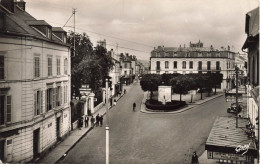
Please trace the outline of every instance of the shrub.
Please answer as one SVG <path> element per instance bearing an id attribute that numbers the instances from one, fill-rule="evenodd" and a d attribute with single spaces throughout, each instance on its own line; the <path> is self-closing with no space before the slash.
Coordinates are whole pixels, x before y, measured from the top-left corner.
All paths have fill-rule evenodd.
<path id="1" fill-rule="evenodd" d="M 151 110 L 169 111 L 175 111 L 186 105 L 186 102 L 184 101 L 179 101 L 173 100 L 170 102 L 168 102 L 164 105 L 160 102 L 156 100 L 150 99 L 152 100 L 148 100 L 145 102 L 146 108 L 147 108 Z"/>

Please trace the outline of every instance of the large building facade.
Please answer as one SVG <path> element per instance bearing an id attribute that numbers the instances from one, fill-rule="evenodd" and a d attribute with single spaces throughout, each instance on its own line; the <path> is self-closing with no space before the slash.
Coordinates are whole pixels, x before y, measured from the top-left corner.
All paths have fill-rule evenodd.
<path id="1" fill-rule="evenodd" d="M 150 63 L 150 73 L 154 74 L 175 73 L 185 74 L 196 73 L 219 72 L 223 74 L 223 81 L 219 87 L 220 89 L 224 90 L 228 90 L 232 88 L 232 80 L 234 72 L 235 66 L 235 53 L 230 51 L 229 47 L 226 49 L 222 48 L 218 50 L 212 46 L 208 48 L 203 47 L 203 43 L 199 42 L 200 43 L 190 43 L 190 47 L 169 47 L 159 46 L 151 52 Z"/>
<path id="2" fill-rule="evenodd" d="M 247 35 L 247 38 L 242 48 L 242 50 L 247 49 L 248 57 L 248 79 L 247 96 L 248 97 L 247 102 L 247 110 L 248 118 L 253 129 L 253 133 L 255 138 L 256 143 L 259 147 L 259 7 L 251 11 L 246 14 L 246 27 L 245 31 Z"/>
<path id="3" fill-rule="evenodd" d="M 64 137 L 70 130 L 71 125 L 70 112 L 70 49 L 66 42 L 66 32 L 57 27 L 52 27 L 46 22 L 42 20 L 37 20 L 25 11 L 25 1 L 3 0 L 0 3 L 0 160 L 6 162 L 26 162 L 38 157 L 52 147 L 56 142 Z"/>

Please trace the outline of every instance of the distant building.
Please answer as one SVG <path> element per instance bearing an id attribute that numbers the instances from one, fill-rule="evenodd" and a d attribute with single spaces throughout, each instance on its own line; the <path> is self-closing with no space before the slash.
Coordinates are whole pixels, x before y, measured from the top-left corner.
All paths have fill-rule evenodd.
<path id="1" fill-rule="evenodd" d="M 53 27 L 43 20 L 38 20 L 26 12 L 25 1 L 1 0 L 0 3 L 0 160 L 6 163 L 22 163 L 30 161 L 34 158 L 47 151 L 69 132 L 71 127 L 70 94 L 70 47 L 66 43 L 66 31 L 59 27 Z"/>
<path id="2" fill-rule="evenodd" d="M 253 132 L 254 140 L 258 148 L 259 144 L 259 7 L 251 11 L 246 14 L 246 23 L 245 21 L 246 26 L 245 31 L 247 35 L 247 38 L 242 48 L 242 50 L 247 49 L 248 55 L 248 67 L 249 83 L 247 88 L 248 98 L 247 111 L 249 121 L 252 126 Z"/>
<path id="3" fill-rule="evenodd" d="M 230 51 L 230 46 L 226 49 L 223 48 L 219 49 L 213 48 L 213 46 L 207 47 L 203 47 L 203 43 L 200 42 L 196 43 L 190 43 L 190 47 L 169 47 L 159 46 L 153 50 L 152 49 L 150 60 L 150 73 L 162 74 L 165 73 L 177 73 L 184 74 L 195 73 L 218 72 L 223 73 L 223 81 L 218 88 L 223 90 L 226 89 L 228 90 L 232 88 L 232 82 L 235 66 L 235 53 Z"/>
<path id="4" fill-rule="evenodd" d="M 124 55 L 122 52 L 120 55 L 120 61 L 122 68 L 121 72 L 122 78 L 122 79 L 121 83 L 124 84 L 128 85 L 133 82 L 134 77 L 132 64 L 133 59 L 132 56 L 131 56 L 127 53 Z"/>

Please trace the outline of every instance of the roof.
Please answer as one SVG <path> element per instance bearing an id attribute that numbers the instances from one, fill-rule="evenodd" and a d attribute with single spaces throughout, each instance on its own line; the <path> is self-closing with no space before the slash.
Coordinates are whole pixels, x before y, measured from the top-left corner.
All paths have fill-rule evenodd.
<path id="1" fill-rule="evenodd" d="M 44 40 L 59 44 L 66 45 L 68 44 L 61 42 L 63 41 L 58 39 L 54 37 L 53 37 L 50 39 L 42 35 L 39 31 L 35 30 L 32 26 L 38 26 L 40 25 L 52 27 L 46 21 L 42 20 L 38 20 L 36 19 L 27 12 L 23 10 L 19 7 L 16 4 L 14 7 L 14 11 L 13 13 L 8 11 L 0 4 L 0 13 L 3 13 L 5 17 L 5 22 L 4 29 L 0 29 L 0 33 L 7 35 L 15 35 L 20 36 L 18 35 L 30 36 L 35 37 L 35 38 Z"/>
<path id="2" fill-rule="evenodd" d="M 250 143 L 249 149 L 248 150 L 247 155 L 254 155 L 257 153 L 257 149 L 254 143 L 251 138 L 249 138 L 245 132 L 246 130 L 247 132 L 246 125 L 248 124 L 248 120 L 247 119 L 239 118 L 238 121 L 238 128 L 236 128 L 236 118 L 234 117 L 220 117 L 215 120 L 215 121 L 208 138 L 206 142 L 206 147 L 205 145 L 206 150 L 211 151 L 237 154 L 235 150 L 237 146 L 242 145 L 247 145 Z"/>
<path id="3" fill-rule="evenodd" d="M 64 30 L 60 27 L 52 27 L 52 31 L 57 32 L 67 32 Z"/>
<path id="4" fill-rule="evenodd" d="M 39 25 L 43 26 L 42 25 L 46 26 L 50 26 L 51 28 L 51 25 L 50 25 L 46 22 L 43 20 L 28 20 L 25 22 L 29 25 L 38 26 Z"/>

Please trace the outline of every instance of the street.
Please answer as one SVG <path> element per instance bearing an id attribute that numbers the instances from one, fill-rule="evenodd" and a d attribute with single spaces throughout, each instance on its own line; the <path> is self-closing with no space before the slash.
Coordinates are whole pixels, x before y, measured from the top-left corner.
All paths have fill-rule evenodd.
<path id="1" fill-rule="evenodd" d="M 204 146 L 215 119 L 219 116 L 233 116 L 233 114 L 227 114 L 226 110 L 229 105 L 225 100 L 223 96 L 210 101 L 179 114 L 148 114 L 139 112 L 140 110 L 140 105 L 143 97 L 143 93 L 138 83 L 134 83 L 131 89 L 118 101 L 116 106 L 109 110 L 110 138 L 110 163 L 116 164 L 125 163 L 159 163 L 190 163 L 193 151 L 197 151 L 198 156 L 202 154 L 204 150 Z M 96 127 L 79 142 L 67 155 L 60 163 L 93 163 L 97 164 L 105 163 L 105 126 L 101 127 Z M 132 103 L 136 101 L 137 107 L 135 112 L 132 111 Z M 106 115 L 103 123 L 106 125 Z"/>

